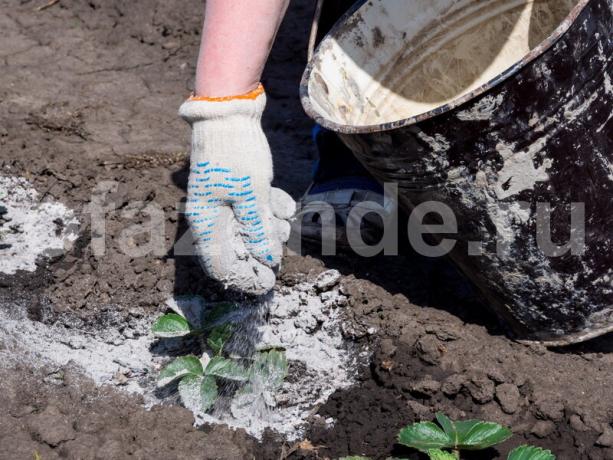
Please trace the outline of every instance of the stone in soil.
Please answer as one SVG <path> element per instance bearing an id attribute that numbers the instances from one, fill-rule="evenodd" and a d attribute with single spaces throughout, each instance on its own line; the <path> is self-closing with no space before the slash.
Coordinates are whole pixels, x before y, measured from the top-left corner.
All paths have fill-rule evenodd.
<path id="1" fill-rule="evenodd" d="M 520 402 L 521 396 L 520 392 L 516 385 L 506 383 L 502 383 L 496 387 L 495 392 L 496 398 L 500 405 L 503 411 L 508 414 L 513 414 L 518 410 Z"/>

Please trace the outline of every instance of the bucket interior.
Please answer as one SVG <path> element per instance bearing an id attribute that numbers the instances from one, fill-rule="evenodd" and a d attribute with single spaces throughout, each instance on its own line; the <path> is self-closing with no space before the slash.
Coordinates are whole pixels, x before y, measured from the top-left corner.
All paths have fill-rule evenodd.
<path id="1" fill-rule="evenodd" d="M 346 22 L 325 38 L 318 50 L 307 82 L 309 103 L 317 115 L 336 124 L 356 127 L 378 125 L 406 119 L 428 112 L 468 94 L 493 79 L 518 62 L 553 33 L 581 0 L 368 0 Z"/>

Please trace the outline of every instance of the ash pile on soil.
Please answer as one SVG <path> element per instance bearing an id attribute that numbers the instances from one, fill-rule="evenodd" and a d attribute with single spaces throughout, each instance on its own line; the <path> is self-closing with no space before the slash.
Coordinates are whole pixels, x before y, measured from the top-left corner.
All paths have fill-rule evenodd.
<path id="1" fill-rule="evenodd" d="M 156 364 L 150 349 L 153 339 L 148 333 L 149 325 L 145 322 L 130 324 L 120 333 L 115 328 L 103 329 L 94 334 L 57 322 L 51 325 L 29 319 L 26 304 L 0 305 L 0 341 L 4 345 L 0 352 L 0 357 L 6 366 L 25 362 L 37 367 L 47 366 L 59 368 L 66 366 L 73 366 L 82 371 L 98 385 L 108 384 L 117 385 L 128 391 L 141 394 L 147 390 L 140 382 L 142 377 L 147 375 Z"/>
<path id="2" fill-rule="evenodd" d="M 340 273 L 333 269 L 320 274 L 314 283 L 302 283 L 292 287 L 280 287 L 271 298 L 261 305 L 251 305 L 241 310 L 240 317 L 232 320 L 242 325 L 249 325 L 249 329 L 238 330 L 240 348 L 264 350 L 275 348 L 285 350 L 289 365 L 289 374 L 278 393 L 269 394 L 264 383 L 256 394 L 245 397 L 235 397 L 230 403 L 230 410 L 215 411 L 212 416 L 193 410 L 198 422 L 221 422 L 236 428 L 244 428 L 247 432 L 260 439 L 267 428 L 285 436 L 289 441 L 303 437 L 305 427 L 314 407 L 324 403 L 335 391 L 351 386 L 361 365 L 368 359 L 369 353 L 344 339 L 342 333 L 343 309 L 347 304 L 347 298 L 341 293 L 336 285 L 340 279 Z M 324 423 L 333 424 L 334 420 L 330 419 Z"/>
<path id="3" fill-rule="evenodd" d="M 291 440 L 302 437 L 315 407 L 325 402 L 332 393 L 352 385 L 360 364 L 368 360 L 368 351 L 347 342 L 342 335 L 343 311 L 348 299 L 336 287 L 341 275 L 335 271 L 321 273 L 314 283 L 304 283 L 291 287 L 280 287 L 265 301 L 259 304 L 243 304 L 230 319 L 239 326 L 237 337 L 238 346 L 243 349 L 283 348 L 289 361 L 289 374 L 281 388 L 274 394 L 257 394 L 254 400 L 229 401 L 210 415 L 193 408 L 196 424 L 223 423 L 235 428 L 242 428 L 259 439 L 268 428 Z M 176 394 L 155 390 L 157 373 L 173 356 L 186 354 L 186 349 L 180 343 L 168 344 L 156 341 L 149 332 L 153 318 L 132 321 L 119 332 L 115 327 L 88 332 L 61 322 L 50 325 L 28 319 L 26 305 L 0 305 L 0 341 L 5 345 L 0 350 L 0 359 L 7 365 L 26 362 L 36 367 L 49 366 L 60 368 L 67 365 L 77 368 L 99 385 L 113 385 L 125 391 L 142 394 L 147 407 L 162 403 L 179 401 Z M 189 313 L 207 308 L 205 300 L 199 297 L 169 299 L 169 308 Z"/>
<path id="4" fill-rule="evenodd" d="M 0 273 L 15 274 L 18 270 L 35 271 L 37 258 L 41 256 L 51 256 L 62 254 L 70 243 L 76 240 L 78 233 L 78 222 L 72 211 L 60 203 L 50 202 L 42 202 L 43 198 L 25 178 L 5 176 L 0 176 Z"/>

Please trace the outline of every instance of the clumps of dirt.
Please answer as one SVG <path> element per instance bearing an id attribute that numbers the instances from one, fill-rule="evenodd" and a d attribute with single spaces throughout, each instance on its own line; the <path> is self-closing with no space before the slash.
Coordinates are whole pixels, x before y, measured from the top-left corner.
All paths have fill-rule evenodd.
<path id="1" fill-rule="evenodd" d="M 181 190 L 160 177 L 170 174 L 159 166 L 144 170 L 120 169 L 114 165 L 98 169 L 103 178 L 90 190 L 90 194 L 81 205 L 82 221 L 77 249 L 51 267 L 55 282 L 47 289 L 47 294 L 54 304 L 57 313 L 70 312 L 88 322 L 89 316 L 104 308 L 117 309 L 118 305 L 150 309 L 156 305 L 161 305 L 173 292 L 173 281 L 176 270 L 176 260 L 172 255 L 174 242 L 184 235 L 185 227 L 178 236 L 176 226 L 179 216 Z"/>
<path id="2" fill-rule="evenodd" d="M 393 444 L 400 428 L 415 421 L 432 420 L 437 410 L 457 419 L 475 418 L 497 422 L 513 428 L 516 437 L 486 454 L 488 458 L 503 458 L 512 447 L 526 442 L 551 449 L 561 459 L 613 459 L 610 439 L 613 407 L 606 382 L 613 378 L 613 364 L 609 356 L 599 353 L 586 353 L 579 356 L 511 342 L 503 337 L 492 337 L 483 326 L 465 323 L 442 310 L 416 307 L 400 294 L 392 295 L 378 286 L 350 276 L 342 281 L 340 291 L 347 296 L 355 330 L 359 332 L 376 327 L 380 340 L 370 366 L 360 375 L 358 386 L 335 393 L 317 412 L 321 419 L 333 418 L 337 421 L 332 427 L 314 423 L 307 435 L 312 444 L 319 447 L 318 455 L 333 457 L 361 454 L 383 459 L 389 456 L 407 457 L 411 452 Z M 298 451 L 292 458 L 321 458 L 308 451 Z M 585 380 L 589 372 L 593 379 Z"/>
<path id="3" fill-rule="evenodd" d="M 77 238 L 78 227 L 79 223 L 72 211 L 60 203 L 44 201 L 44 195 L 39 194 L 25 178 L 5 176 L 0 176 L 0 273 L 11 275 L 21 271 L 34 272 L 37 268 L 37 262 L 40 257 L 57 257 L 63 254 Z"/>
<path id="4" fill-rule="evenodd" d="M 189 411 L 178 406 L 166 407 L 156 406 L 147 411 L 138 399 L 115 391 L 109 387 L 100 387 L 81 375 L 81 370 L 70 365 L 39 368 L 35 370 L 20 365 L 0 368 L 0 406 L 3 410 L 0 419 L 0 460 L 42 458 L 46 460 L 63 459 L 159 459 L 179 460 L 197 458 L 212 458 L 224 460 L 250 458 L 260 450 L 257 444 L 243 432 L 227 430 L 219 426 L 209 426 L 204 432 L 193 427 L 194 418 Z"/>

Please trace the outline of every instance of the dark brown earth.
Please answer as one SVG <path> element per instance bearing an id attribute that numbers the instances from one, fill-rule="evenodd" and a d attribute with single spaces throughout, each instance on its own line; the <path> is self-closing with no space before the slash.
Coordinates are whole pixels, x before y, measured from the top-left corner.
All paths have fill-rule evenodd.
<path id="1" fill-rule="evenodd" d="M 311 248 L 312 257 L 288 256 L 279 282 L 289 284 L 322 271 L 323 267 L 338 268 L 345 275 L 342 284 L 351 306 L 344 331 L 348 339 L 370 343 L 374 351 L 371 366 L 362 370 L 358 386 L 335 393 L 317 413 L 337 420 L 332 429 L 314 424 L 308 429 L 308 443 L 290 447 L 271 434 L 263 444 L 223 427 L 193 428 L 189 411 L 168 405 L 145 412 L 138 399 L 111 388 L 98 389 L 72 369 L 35 369 L 27 365 L 0 367 L 0 459 L 54 458 L 99 459 L 222 459 L 335 458 L 347 454 L 420 458 L 393 445 L 400 427 L 443 411 L 456 418 L 478 417 L 511 425 L 516 436 L 499 449 L 474 458 L 500 458 L 513 446 L 525 441 L 552 449 L 560 459 L 613 459 L 613 337 L 607 336 L 580 346 L 552 350 L 515 343 L 505 337 L 504 331 L 445 261 L 424 260 L 412 254 L 363 260 L 348 256 L 320 259 Z M 59 321 L 80 328 L 118 327 L 131 318 L 158 314 L 169 294 L 198 293 L 214 300 L 222 295 L 189 257 L 175 257 L 171 249 L 186 227 L 174 210 L 185 194 L 188 129 L 175 113 L 190 89 L 199 38 L 201 2 L 193 0 L 172 1 L 64 0 L 42 9 L 46 1 L 0 0 L 2 76 L 0 80 L 0 173 L 28 177 L 43 195 L 59 200 L 78 211 L 83 225 L 80 239 L 70 253 L 33 273 L 0 278 L 0 304 L 27 300 L 32 319 L 47 322 Z M 305 61 L 305 46 L 312 2 L 294 0 L 264 78 L 270 101 L 264 123 L 275 155 L 276 183 L 297 198 L 308 184 L 313 147 L 309 139 L 311 123 L 302 112 L 296 91 Z M 136 201 L 137 211 L 154 202 L 165 210 L 166 248 L 162 254 L 131 258 L 120 252 L 121 231 L 148 218 L 141 211 L 128 218 L 124 212 Z M 119 187 L 105 199 L 111 207 L 106 223 L 106 255 L 98 257 L 93 254 L 88 216 L 83 210 L 102 181 L 115 181 Z M 365 332 L 376 327 L 375 340 Z"/>

